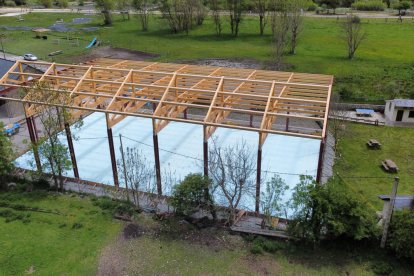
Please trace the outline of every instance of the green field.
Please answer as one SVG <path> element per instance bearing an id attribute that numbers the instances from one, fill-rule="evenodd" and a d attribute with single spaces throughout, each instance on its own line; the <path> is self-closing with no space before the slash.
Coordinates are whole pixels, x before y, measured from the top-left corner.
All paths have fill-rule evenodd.
<path id="1" fill-rule="evenodd" d="M 95 198 L 73 194 L 58 194 L 54 192 L 2 193 L 0 195 L 0 275 L 97 275 L 164 275 L 326 275 L 373 275 L 384 265 L 391 268 L 396 275 L 409 275 L 412 266 L 387 255 L 385 251 L 380 251 L 371 245 L 360 246 L 355 244 L 328 244 L 315 249 L 282 241 L 270 241 L 278 245 L 277 252 L 254 254 L 250 251 L 254 242 L 247 241 L 238 235 L 232 235 L 223 229 L 209 228 L 201 230 L 180 222 L 174 218 L 163 221 L 156 221 L 148 214 L 137 214 L 135 223 L 139 229 L 140 237 L 126 240 L 121 230 L 126 223 L 113 220 L 110 213 L 94 205 Z"/>
<path id="2" fill-rule="evenodd" d="M 414 52 L 412 48 L 414 41 L 413 23 L 407 19 L 402 24 L 389 19 L 387 23 L 384 19 L 363 19 L 363 28 L 367 34 L 367 38 L 362 44 L 356 55 L 355 59 L 351 61 L 346 58 L 347 52 L 345 44 L 339 39 L 341 31 L 337 19 L 319 18 L 305 18 L 296 56 L 286 56 L 287 69 L 300 72 L 331 74 L 335 75 L 334 91 L 341 93 L 347 101 L 365 101 L 378 102 L 395 97 L 414 97 L 414 84 L 411 79 L 414 68 Z M 229 28 L 225 20 L 223 36 L 219 37 L 215 35 L 212 21 L 207 19 L 202 26 L 192 29 L 187 37 L 186 33 L 172 34 L 164 20 L 158 17 L 151 18 L 150 32 L 142 32 L 137 19 L 132 17 L 130 21 L 124 21 L 119 17 L 115 17 L 114 25 L 95 32 L 77 32 L 68 36 L 81 38 L 81 47 L 74 47 L 64 43 L 60 45 L 53 44 L 53 36 L 63 37 L 69 35 L 64 33 L 55 33 L 46 41 L 34 39 L 31 31 L 5 31 L 8 37 L 4 43 L 6 50 L 16 54 L 20 54 L 30 51 L 42 58 L 52 51 L 63 50 L 65 54 L 53 57 L 55 61 L 71 62 L 72 58 L 89 52 L 84 48 L 95 35 L 106 45 L 144 51 L 161 55 L 157 60 L 168 61 L 218 58 L 242 60 L 246 59 L 255 60 L 265 68 L 271 61 L 271 36 L 269 27 L 264 36 L 258 35 L 258 20 L 254 17 L 246 17 L 241 25 L 240 36 L 236 38 L 229 35 Z M 0 25 L 11 26 L 29 26 L 48 27 L 58 18 L 63 18 L 66 23 L 76 17 L 87 17 L 80 14 L 35 14 L 24 15 L 24 21 L 18 21 L 14 18 L 0 18 Z M 97 15 L 90 24 L 81 25 L 76 27 L 98 26 L 103 19 Z"/>
<path id="3" fill-rule="evenodd" d="M 102 247 L 113 241 L 120 228 L 121 224 L 111 219 L 111 215 L 103 212 L 99 207 L 94 206 L 88 197 L 84 198 L 74 195 L 63 196 L 52 193 L 41 192 L 25 193 L 0 193 L 0 206 L 11 203 L 15 208 L 0 207 L 0 271 L 0 275 L 21 275 L 30 274 L 25 272 L 34 269 L 34 275 L 90 275 L 95 274 Z M 39 208 L 45 212 L 21 210 L 21 206 L 29 208 Z"/>
<path id="4" fill-rule="evenodd" d="M 340 156 L 335 166 L 335 171 L 356 191 L 369 201 L 376 209 L 382 209 L 382 201 L 377 196 L 383 194 L 390 194 L 395 176 L 400 177 L 400 182 L 398 190 L 398 194 L 403 195 L 414 194 L 414 143 L 413 138 L 414 130 L 410 128 L 388 127 L 379 127 L 356 124 L 347 124 L 347 135 L 341 140 L 339 146 Z M 400 171 L 396 174 L 390 174 L 385 172 L 381 167 L 381 161 L 385 159 L 392 159 L 397 165 Z M 367 148 L 366 143 L 370 139 L 377 139 L 382 145 L 381 150 L 371 150 Z"/>

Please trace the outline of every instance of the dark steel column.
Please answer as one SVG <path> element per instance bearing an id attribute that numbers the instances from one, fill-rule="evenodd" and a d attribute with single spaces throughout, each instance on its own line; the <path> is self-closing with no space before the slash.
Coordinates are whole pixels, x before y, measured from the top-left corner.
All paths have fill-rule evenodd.
<path id="1" fill-rule="evenodd" d="M 185 109 L 183 113 L 184 117 L 184 119 L 187 119 L 187 109 Z"/>
<path id="2" fill-rule="evenodd" d="M 204 169 L 204 176 L 208 177 L 208 161 L 209 163 L 208 159 L 209 155 L 208 157 L 208 142 L 206 139 L 203 143 L 203 153 L 204 167 L 203 165 Z"/>
<path id="3" fill-rule="evenodd" d="M 256 189 L 256 193 L 255 210 L 258 215 L 260 211 L 260 198 L 261 172 L 262 154 L 262 150 L 260 146 L 259 144 L 259 146 L 257 158 L 257 170 Z"/>
<path id="4" fill-rule="evenodd" d="M 325 143 L 325 139 L 324 137 L 321 141 L 320 146 L 319 157 L 318 162 L 317 175 L 316 180 L 320 185 L 321 183 L 321 181 L 323 169 L 323 161 L 324 157 Z"/>
<path id="5" fill-rule="evenodd" d="M 158 135 L 154 133 L 153 138 L 154 149 L 155 165 L 156 173 L 157 191 L 158 195 L 162 195 L 162 189 L 161 174 L 160 161 L 159 154 Z"/>
<path id="6" fill-rule="evenodd" d="M 68 143 L 69 151 L 71 158 L 72 165 L 75 178 L 79 179 L 79 175 L 76 158 L 71 133 L 70 127 L 68 123 L 65 123 L 64 125 Z"/>
<path id="7" fill-rule="evenodd" d="M 32 122 L 32 117 L 26 117 L 26 123 L 28 128 L 29 134 L 30 139 L 33 146 L 33 151 L 36 165 L 38 172 L 42 172 L 42 168 L 40 160 L 40 158 L 37 147 L 37 141 L 36 137 L 34 133 L 34 130 Z"/>
<path id="8" fill-rule="evenodd" d="M 286 126 L 285 131 L 288 131 L 289 129 L 289 117 L 287 117 L 286 120 Z M 290 109 L 288 106 L 287 109 Z M 286 113 L 289 114 L 289 112 Z"/>
<path id="9" fill-rule="evenodd" d="M 108 128 L 107 131 L 109 147 L 111 159 L 112 169 L 113 173 L 114 183 L 116 187 L 119 187 L 118 173 L 117 170 L 116 158 L 115 154 L 114 145 L 113 139 L 112 130 L 111 128 Z"/>
<path id="10" fill-rule="evenodd" d="M 34 134 L 36 141 L 37 143 L 39 140 L 37 129 L 35 120 L 34 116 L 29 117 L 31 118 L 33 128 Z"/>
<path id="11" fill-rule="evenodd" d="M 250 122 L 249 126 L 252 127 L 253 127 L 253 114 L 250 114 Z"/>

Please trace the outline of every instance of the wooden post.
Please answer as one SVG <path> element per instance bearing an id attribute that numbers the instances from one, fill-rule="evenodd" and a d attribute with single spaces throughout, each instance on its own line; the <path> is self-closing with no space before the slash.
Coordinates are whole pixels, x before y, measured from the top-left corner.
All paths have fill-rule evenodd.
<path id="1" fill-rule="evenodd" d="M 183 115 L 184 115 L 184 119 L 187 119 L 188 118 L 187 113 L 187 109 L 185 109 Z"/>
<path id="2" fill-rule="evenodd" d="M 64 125 L 67 139 L 69 151 L 71 158 L 72 165 L 75 178 L 79 179 L 79 174 L 77 164 L 76 157 L 74 149 L 72 137 L 70 127 L 68 123 L 65 123 Z"/>
<path id="3" fill-rule="evenodd" d="M 33 151 L 36 165 L 37 169 L 38 172 L 42 172 L 42 168 L 40 158 L 37 147 L 37 141 L 36 137 L 34 133 L 34 130 L 32 122 L 33 122 L 31 117 L 26 117 L 26 123 L 28 128 L 29 134 L 30 139 L 33 146 Z"/>
<path id="4" fill-rule="evenodd" d="M 261 172 L 262 154 L 262 149 L 260 145 L 259 145 L 258 149 L 257 162 L 257 169 L 256 188 L 255 209 L 256 214 L 259 214 L 260 210 L 260 194 L 261 186 L 260 188 L 261 182 Z"/>
<path id="5" fill-rule="evenodd" d="M 324 137 L 321 141 L 320 145 L 319 156 L 318 162 L 317 175 L 316 179 L 317 183 L 321 184 L 323 169 L 324 149 L 325 151 L 325 139 Z"/>
<path id="6" fill-rule="evenodd" d="M 35 120 L 34 116 L 31 116 L 30 118 L 32 123 L 34 133 L 34 137 L 35 137 L 37 143 L 39 140 L 38 133 Z"/>
<path id="7" fill-rule="evenodd" d="M 109 147 L 110 151 L 111 161 L 113 175 L 114 183 L 116 187 L 119 187 L 118 173 L 117 170 L 116 158 L 115 154 L 113 138 L 112 129 L 110 128 L 107 129 Z"/>
<path id="8" fill-rule="evenodd" d="M 122 134 L 119 135 L 120 143 L 120 147 L 122 160 L 123 166 L 124 178 L 125 184 L 127 195 L 127 199 L 128 203 L 130 201 L 129 194 L 128 184 L 127 177 L 127 170 L 126 166 L 124 153 L 123 148 L 122 138 Z M 137 203 L 135 202 L 134 202 L 135 204 Z"/>
<path id="9" fill-rule="evenodd" d="M 158 195 L 162 195 L 162 191 L 161 174 L 160 162 L 159 153 L 158 136 L 154 131 L 153 138 L 154 149 L 155 165 L 156 173 L 157 189 Z"/>
<path id="10" fill-rule="evenodd" d="M 386 243 L 387 239 L 388 231 L 392 216 L 394 210 L 395 200 L 397 192 L 399 181 L 399 177 L 395 177 L 391 195 L 390 196 L 390 202 L 388 208 L 388 210 L 384 219 L 383 232 L 381 241 L 380 246 L 381 248 L 385 248 Z"/>

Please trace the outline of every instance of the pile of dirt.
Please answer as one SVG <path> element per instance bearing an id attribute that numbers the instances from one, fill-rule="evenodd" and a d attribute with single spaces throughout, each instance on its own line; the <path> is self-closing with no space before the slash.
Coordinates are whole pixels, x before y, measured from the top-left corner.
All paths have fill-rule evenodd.
<path id="1" fill-rule="evenodd" d="M 108 58 L 128 60 L 134 60 L 141 61 L 150 59 L 158 57 L 159 55 L 133 50 L 121 48 L 115 48 L 107 46 L 103 47 L 95 47 L 91 52 L 73 59 L 74 62 L 79 63 L 85 62 L 93 59 L 104 58 Z"/>
<path id="2" fill-rule="evenodd" d="M 137 238 L 141 236 L 143 232 L 139 225 L 134 223 L 129 223 L 131 224 L 127 224 L 123 230 L 123 235 L 125 239 L 130 239 Z"/>

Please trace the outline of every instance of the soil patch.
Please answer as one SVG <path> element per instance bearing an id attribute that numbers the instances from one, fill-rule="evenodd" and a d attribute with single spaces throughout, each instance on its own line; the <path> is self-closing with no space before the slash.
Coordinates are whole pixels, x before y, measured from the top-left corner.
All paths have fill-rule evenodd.
<path id="1" fill-rule="evenodd" d="M 107 46 L 103 47 L 97 47 L 93 48 L 91 52 L 74 58 L 74 62 L 79 63 L 85 62 L 93 59 L 104 58 L 108 58 L 128 60 L 134 60 L 141 61 L 150 59 L 158 57 L 159 55 L 133 50 L 121 48 L 115 48 Z"/>
<path id="2" fill-rule="evenodd" d="M 199 59 L 195 60 L 178 60 L 175 62 L 180 63 L 193 64 L 197 65 L 214 66 L 221 67 L 236 68 L 257 69 L 263 69 L 264 67 L 262 62 L 254 59 Z"/>
<path id="3" fill-rule="evenodd" d="M 129 223 L 131 224 L 126 225 L 123 231 L 123 237 L 127 239 L 136 238 L 142 235 L 143 231 L 142 230 L 138 225 L 134 223 Z"/>

